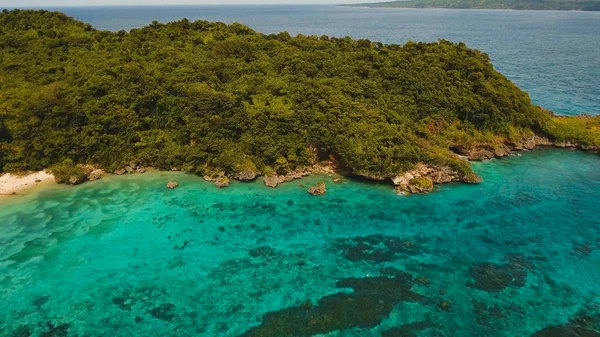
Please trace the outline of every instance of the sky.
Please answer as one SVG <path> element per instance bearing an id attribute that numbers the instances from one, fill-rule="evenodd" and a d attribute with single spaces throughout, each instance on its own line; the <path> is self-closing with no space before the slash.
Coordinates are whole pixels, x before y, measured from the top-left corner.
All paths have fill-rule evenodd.
<path id="1" fill-rule="evenodd" d="M 70 6 L 105 5 L 159 5 L 184 4 L 188 5 L 193 4 L 208 4 L 212 5 L 219 4 L 223 5 L 228 4 L 318 4 L 331 4 L 354 3 L 379 2 L 384 0 L 293 0 L 252 0 L 248 1 L 238 0 L 175 0 L 170 1 L 164 0 L 82 0 L 78 1 L 68 0 L 0 0 L 0 7 L 31 7 Z"/>

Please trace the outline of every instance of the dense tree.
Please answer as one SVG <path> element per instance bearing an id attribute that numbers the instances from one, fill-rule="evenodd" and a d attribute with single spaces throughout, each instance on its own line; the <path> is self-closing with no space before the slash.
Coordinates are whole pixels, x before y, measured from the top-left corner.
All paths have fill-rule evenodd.
<path id="1" fill-rule="evenodd" d="M 144 28 L 118 32 L 98 31 L 61 13 L 43 11 L 13 10 L 0 13 L 0 166 L 4 171 L 37 170 L 64 163 L 90 163 L 114 170 L 133 161 L 165 169 L 174 166 L 198 173 L 251 169 L 266 172 L 282 171 L 314 162 L 316 153 L 321 158 L 332 157 L 355 173 L 388 176 L 410 168 L 419 161 L 445 164 L 467 173 L 471 169 L 448 150 L 451 146 L 490 141 L 514 141 L 533 133 L 561 133 L 564 140 L 598 143 L 597 130 L 577 124 L 576 130 L 565 132 L 565 118 L 561 125 L 547 112 L 532 105 L 528 96 L 494 69 L 486 54 L 448 41 L 386 45 L 365 40 L 281 34 L 263 35 L 242 25 L 183 20 L 166 24 L 154 23 Z"/>

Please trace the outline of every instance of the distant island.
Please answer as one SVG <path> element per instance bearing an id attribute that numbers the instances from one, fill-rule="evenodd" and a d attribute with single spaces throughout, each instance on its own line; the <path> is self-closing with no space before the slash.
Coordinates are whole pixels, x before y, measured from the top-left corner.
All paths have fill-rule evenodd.
<path id="1" fill-rule="evenodd" d="M 269 186 L 304 176 L 319 167 L 333 167 L 343 174 L 393 182 L 402 193 L 430 193 L 434 184 L 455 181 L 474 183 L 482 181 L 466 161 L 505 156 L 514 151 L 548 145 L 596 151 L 600 150 L 600 117 L 559 117 L 531 103 L 530 97 L 493 68 L 488 55 L 456 42 L 392 44 L 323 36 L 291 36 L 287 33 L 264 35 L 242 25 L 182 20 L 166 24 L 155 22 L 145 28 L 117 32 L 101 31 L 56 11 L 4 10 L 0 15 L 0 173 L 50 170 L 60 182 L 75 184 L 92 178 L 98 169 L 119 174 L 143 171 L 148 167 L 196 173 L 227 187 L 228 179 L 251 180 L 262 175 Z"/>
<path id="2" fill-rule="evenodd" d="M 499 9 L 522 10 L 550 10 L 573 11 L 600 11 L 600 0 L 408 0 L 406 1 L 396 1 L 372 3 L 355 4 L 341 5 L 348 7 L 394 8 L 433 8 L 456 9 Z"/>

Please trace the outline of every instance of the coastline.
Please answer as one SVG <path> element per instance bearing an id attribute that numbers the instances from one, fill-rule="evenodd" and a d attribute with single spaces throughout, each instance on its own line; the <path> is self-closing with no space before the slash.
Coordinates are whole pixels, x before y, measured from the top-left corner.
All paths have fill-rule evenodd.
<path id="1" fill-rule="evenodd" d="M 315 175 L 324 175 L 333 179 L 335 183 L 345 179 L 353 179 L 366 180 L 391 185 L 392 191 L 399 195 L 426 194 L 433 192 L 433 187 L 422 189 L 418 186 L 410 185 L 410 180 L 420 177 L 430 179 L 434 186 L 454 182 L 461 182 L 469 184 L 482 182 L 480 181 L 466 181 L 457 176 L 455 172 L 449 171 L 447 167 L 439 167 L 420 163 L 414 170 L 402 173 L 391 179 L 384 179 L 348 172 L 335 166 L 332 162 L 324 161 L 311 166 L 299 168 L 291 171 L 285 175 L 274 176 L 258 174 L 252 179 L 245 179 L 235 178 L 231 175 L 223 175 L 225 178 L 242 182 L 262 180 L 265 188 L 275 188 L 279 185 Z M 504 148 L 499 151 L 488 147 L 480 146 L 474 148 L 474 153 L 462 157 L 471 164 L 472 163 L 504 158 L 537 149 L 549 148 L 558 149 L 569 149 L 600 154 L 597 148 L 587 148 L 571 143 L 554 143 L 540 137 L 541 141 L 532 146 Z M 18 175 L 7 173 L 0 175 L 0 201 L 11 196 L 25 195 L 34 188 L 51 184 L 59 184 L 53 175 L 44 171 L 40 171 L 22 175 Z M 100 180 L 102 176 L 116 176 L 136 174 L 142 174 L 146 172 L 167 172 L 175 170 L 164 170 L 148 167 L 141 170 L 134 170 L 127 172 L 109 173 L 102 170 L 102 174 L 95 179 L 87 179 L 82 183 Z M 205 176 L 204 180 L 208 182 L 215 182 L 215 179 L 211 179 Z M 217 188 L 227 188 L 229 184 L 222 186 L 216 183 Z M 486 155 L 480 157 L 481 151 L 485 151 Z"/>
<path id="2" fill-rule="evenodd" d="M 24 175 L 18 175 L 7 173 L 0 176 L 0 199 L 8 197 L 12 195 L 20 195 L 24 194 L 29 190 L 38 186 L 46 184 L 51 182 L 54 183 L 55 177 L 45 171 L 41 171 L 32 173 Z"/>

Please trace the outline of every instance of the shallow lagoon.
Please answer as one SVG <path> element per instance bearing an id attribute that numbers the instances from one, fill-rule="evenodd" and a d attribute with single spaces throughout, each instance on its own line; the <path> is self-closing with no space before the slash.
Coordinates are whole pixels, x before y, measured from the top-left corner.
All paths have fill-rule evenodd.
<path id="1" fill-rule="evenodd" d="M 338 298 L 392 305 L 392 310 L 360 311 L 370 317 L 367 327 L 342 329 L 323 336 L 378 336 L 391 328 L 419 322 L 411 332 L 418 336 L 525 336 L 550 325 L 565 324 L 569 319 L 600 314 L 600 166 L 599 156 L 570 150 L 539 150 L 523 155 L 474 165 L 485 181 L 479 185 L 447 184 L 431 195 L 404 197 L 395 195 L 389 186 L 346 180 L 335 185 L 330 177 L 311 177 L 269 190 L 261 183 L 236 183 L 222 191 L 194 176 L 170 172 L 108 178 L 76 187 L 54 186 L 35 190 L 30 195 L 1 200 L 0 222 L 0 336 L 29 330 L 33 335 L 54 336 L 241 336 L 267 336 L 266 330 L 249 330 L 262 323 L 264 314 L 298 306 L 315 315 L 343 325 Z M 411 274 L 404 292 L 423 295 L 393 298 L 371 285 L 353 293 L 351 289 L 335 287 L 354 278 L 385 281 L 395 270 Z M 321 197 L 310 196 L 305 189 L 320 179 L 328 184 L 328 193 Z M 298 315 L 271 315 L 271 324 L 284 317 L 288 326 L 299 321 Z M 317 304 L 325 296 L 332 295 L 333 309 Z M 165 187 L 167 180 L 179 180 L 181 187 L 172 191 Z M 313 319 L 315 330 L 324 325 Z"/>

